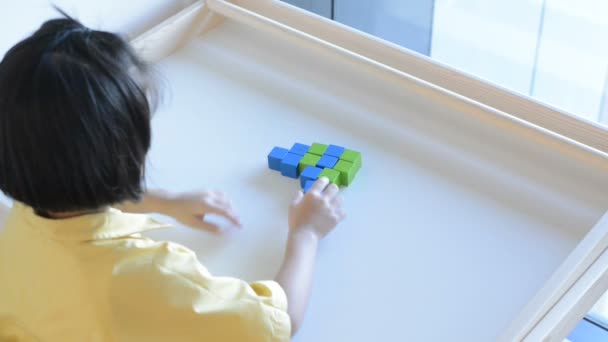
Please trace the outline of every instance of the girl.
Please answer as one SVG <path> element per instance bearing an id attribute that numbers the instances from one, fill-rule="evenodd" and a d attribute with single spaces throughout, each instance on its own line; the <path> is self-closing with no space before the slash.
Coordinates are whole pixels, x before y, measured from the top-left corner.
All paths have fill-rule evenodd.
<path id="1" fill-rule="evenodd" d="M 15 201 L 0 237 L 0 340 L 85 341 L 287 341 L 300 327 L 308 301 L 318 242 L 344 218 L 337 187 L 324 178 L 319 180 L 305 196 L 300 192 L 289 208 L 289 235 L 284 260 L 275 280 L 249 283 L 236 279 L 212 276 L 198 261 L 193 252 L 175 243 L 156 241 L 143 237 L 142 232 L 167 226 L 141 213 L 157 212 L 171 216 L 187 225 L 213 231 L 218 229 L 204 220 L 207 214 L 218 214 L 240 226 L 239 219 L 223 194 L 210 192 L 172 196 L 160 193 L 142 194 L 143 169 L 151 138 L 150 126 L 151 106 L 148 98 L 155 95 L 148 68 L 123 39 L 111 33 L 91 30 L 67 16 L 44 23 L 35 33 L 12 48 L 0 63 L 0 189 Z"/>

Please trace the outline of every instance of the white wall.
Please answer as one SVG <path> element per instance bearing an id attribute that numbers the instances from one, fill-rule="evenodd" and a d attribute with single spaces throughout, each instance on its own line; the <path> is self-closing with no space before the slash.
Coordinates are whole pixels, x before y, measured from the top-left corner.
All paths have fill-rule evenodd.
<path id="1" fill-rule="evenodd" d="M 560 107 L 571 112 L 593 120 L 599 120 L 600 108 L 608 70 L 608 2 L 604 0 L 547 0 L 547 9 L 545 15 L 540 47 L 536 80 L 532 95 L 547 102 Z"/>
<path id="2" fill-rule="evenodd" d="M 335 0 L 335 20 L 342 23 L 425 55 L 429 55 L 433 15 L 433 0 Z"/>
<path id="3" fill-rule="evenodd" d="M 604 0 L 545 0 L 543 14 L 543 0 L 486 1 L 482 0 L 436 0 L 434 16 L 431 56 L 437 60 L 494 83 L 533 97 L 554 106 L 595 121 L 600 120 L 602 99 L 608 76 L 608 22 L 606 18 L 608 11 L 608 2 Z"/>
<path id="4" fill-rule="evenodd" d="M 525 94 L 529 93 L 542 5 L 541 0 L 522 0 L 500 1 L 474 0 L 435 0 L 431 57 L 463 71 Z"/>

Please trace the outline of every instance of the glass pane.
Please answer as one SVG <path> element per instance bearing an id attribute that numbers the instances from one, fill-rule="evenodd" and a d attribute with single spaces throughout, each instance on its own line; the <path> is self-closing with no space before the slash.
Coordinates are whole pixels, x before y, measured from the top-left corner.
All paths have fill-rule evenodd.
<path id="1" fill-rule="evenodd" d="M 608 13 L 608 0 L 513 0 L 509 1 L 465 0 L 284 0 L 291 3 L 430 57 L 465 72 L 549 104 L 593 121 L 608 123 L 608 21 L 604 19 Z"/>
<path id="2" fill-rule="evenodd" d="M 601 117 L 601 108 L 606 86 L 608 66 L 608 22 L 606 18 L 608 11 L 608 3 L 604 0 L 584 0 L 580 1 L 560 0 L 547 0 L 544 13 L 544 24 L 540 33 L 540 41 L 538 52 L 535 80 L 531 95 L 592 120 L 608 119 Z"/>
<path id="3" fill-rule="evenodd" d="M 334 20 L 379 37 L 425 55 L 429 55 L 431 47 L 431 39 L 433 20 L 433 2 L 417 0 L 369 0 L 363 1 L 341 0 L 335 0 Z"/>
<path id="4" fill-rule="evenodd" d="M 591 313 L 586 317 L 580 321 L 570 334 L 567 337 L 566 341 L 571 342 L 595 342 L 608 341 L 608 323 L 602 318 Z"/>

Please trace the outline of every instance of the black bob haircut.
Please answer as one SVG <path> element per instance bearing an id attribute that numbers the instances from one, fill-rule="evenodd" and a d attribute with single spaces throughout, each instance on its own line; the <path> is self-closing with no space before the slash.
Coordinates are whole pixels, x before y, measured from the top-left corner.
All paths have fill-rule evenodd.
<path id="1" fill-rule="evenodd" d="M 15 200 L 30 206 L 41 214 L 96 209 L 120 202 L 139 199 L 142 193 L 145 161 L 151 142 L 151 104 L 148 98 L 151 90 L 149 69 L 124 39 L 113 33 L 91 30 L 61 11 L 65 18 L 47 21 L 35 32 L 9 50 L 0 63 L 0 189 Z"/>

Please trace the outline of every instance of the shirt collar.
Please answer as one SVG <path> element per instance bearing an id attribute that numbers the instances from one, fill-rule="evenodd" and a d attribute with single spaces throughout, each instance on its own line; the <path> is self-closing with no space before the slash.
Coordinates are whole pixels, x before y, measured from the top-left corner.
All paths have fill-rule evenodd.
<path id="1" fill-rule="evenodd" d="M 147 215 L 126 213 L 113 208 L 109 208 L 102 212 L 84 215 L 63 219 L 51 219 L 42 217 L 37 215 L 32 208 L 21 203 L 15 202 L 7 223 L 8 226 L 16 220 L 20 220 L 31 228 L 42 233 L 50 235 L 53 239 L 75 241 L 86 241 L 117 238 L 127 236 L 146 231 L 171 227 L 171 225 L 165 224 L 158 221 Z"/>

